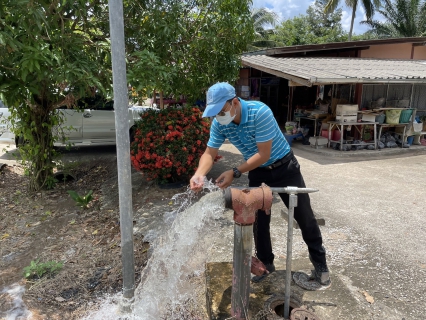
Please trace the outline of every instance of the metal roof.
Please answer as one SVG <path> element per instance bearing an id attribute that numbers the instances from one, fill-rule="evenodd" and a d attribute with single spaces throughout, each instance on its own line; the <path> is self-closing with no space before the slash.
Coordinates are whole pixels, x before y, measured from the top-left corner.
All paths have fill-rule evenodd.
<path id="1" fill-rule="evenodd" d="M 426 60 L 407 60 L 385 59 L 357 58 L 289 58 L 281 58 L 262 55 L 241 56 L 243 66 L 248 66 L 292 81 L 291 85 L 302 85 L 306 86 L 342 83 L 426 83 Z"/>
<path id="2" fill-rule="evenodd" d="M 367 49 L 371 46 L 380 45 L 404 43 L 410 43 L 413 45 L 426 45 L 426 37 L 409 37 L 405 38 L 392 38 L 384 39 L 364 40 L 340 42 L 305 45 L 299 45 L 262 49 L 255 51 L 243 53 L 243 55 L 256 55 L 279 56 L 300 53 L 328 51 L 339 51 L 344 49 L 348 50 L 349 49 L 360 50 Z"/>

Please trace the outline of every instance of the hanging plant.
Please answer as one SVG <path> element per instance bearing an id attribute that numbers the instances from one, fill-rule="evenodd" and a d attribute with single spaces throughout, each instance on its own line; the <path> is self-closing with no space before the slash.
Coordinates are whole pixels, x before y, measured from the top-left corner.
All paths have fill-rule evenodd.
<path id="1" fill-rule="evenodd" d="M 131 161 L 134 168 L 140 171 L 146 176 L 147 180 L 153 180 L 160 184 L 171 183 L 179 181 L 188 181 L 197 169 L 200 158 L 205 151 L 210 132 L 210 120 L 201 118 L 201 111 L 195 107 L 185 107 L 181 109 L 148 110 L 141 115 L 141 121 L 137 121 L 134 139 L 131 145 Z M 217 156 L 215 162 L 222 157 Z"/>

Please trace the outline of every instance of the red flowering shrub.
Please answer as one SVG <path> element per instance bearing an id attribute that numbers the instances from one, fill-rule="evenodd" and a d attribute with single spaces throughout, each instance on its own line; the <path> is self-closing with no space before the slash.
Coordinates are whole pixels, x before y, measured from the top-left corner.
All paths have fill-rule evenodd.
<path id="1" fill-rule="evenodd" d="M 141 120 L 136 125 L 135 135 L 134 140 L 131 145 L 131 160 L 133 167 L 144 173 L 148 180 L 154 180 L 161 184 L 164 183 L 188 180 L 196 171 L 200 157 L 204 153 L 209 136 L 210 130 L 210 120 L 201 118 L 201 112 L 198 108 L 192 107 L 187 107 L 180 109 L 149 110 L 141 115 Z M 217 161 L 221 156 L 214 160 Z"/>

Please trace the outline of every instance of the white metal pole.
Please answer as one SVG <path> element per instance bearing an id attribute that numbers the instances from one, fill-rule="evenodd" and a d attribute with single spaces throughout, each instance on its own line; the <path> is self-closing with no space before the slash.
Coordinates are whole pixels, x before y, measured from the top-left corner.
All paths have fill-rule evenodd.
<path id="1" fill-rule="evenodd" d="M 123 274 L 123 292 L 122 311 L 130 313 L 134 299 L 135 283 L 134 259 L 133 246 L 133 223 L 132 200 L 131 170 L 130 163 L 130 150 L 128 112 L 128 91 L 126 75 L 125 45 L 124 36 L 123 5 L 122 0 L 109 0 L 109 14 L 111 41 L 113 84 L 116 135 L 117 157 L 118 181 L 120 216 L 121 243 Z"/>
<path id="2" fill-rule="evenodd" d="M 285 289 L 284 313 L 284 319 L 289 319 L 290 303 L 290 298 L 291 274 L 292 254 L 293 232 L 294 207 L 297 207 L 297 195 L 292 193 L 289 196 L 288 220 L 287 248 L 286 266 Z"/>

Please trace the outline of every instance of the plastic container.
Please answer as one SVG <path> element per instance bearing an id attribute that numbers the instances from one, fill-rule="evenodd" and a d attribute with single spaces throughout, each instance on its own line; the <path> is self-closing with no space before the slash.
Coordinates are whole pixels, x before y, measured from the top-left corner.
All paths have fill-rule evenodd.
<path id="1" fill-rule="evenodd" d="M 411 146 L 412 145 L 414 140 L 414 136 L 410 136 L 408 137 L 407 138 L 407 143 Z"/>
<path id="2" fill-rule="evenodd" d="M 400 119 L 401 113 L 402 110 L 394 109 L 389 109 L 391 110 L 386 110 L 386 123 L 389 124 L 398 124 Z"/>
<path id="3" fill-rule="evenodd" d="M 339 141 L 341 138 L 341 132 L 338 130 L 333 130 L 332 133 L 332 140 L 337 141 Z"/>
<path id="4" fill-rule="evenodd" d="M 293 126 L 285 126 L 286 133 L 288 134 L 292 134 L 293 132 Z"/>
<path id="5" fill-rule="evenodd" d="M 378 115 L 375 117 L 375 121 L 379 123 L 379 124 L 383 124 L 386 118 L 386 115 L 385 114 L 382 114 Z"/>
<path id="6" fill-rule="evenodd" d="M 422 122 L 418 123 L 417 122 L 413 122 L 413 131 L 416 132 L 421 132 L 423 127 L 423 123 Z"/>
<path id="7" fill-rule="evenodd" d="M 411 114 L 412 116 L 413 110 L 411 109 L 404 109 L 406 110 L 402 110 L 401 113 L 399 121 L 399 123 L 408 123 L 410 120 Z"/>

